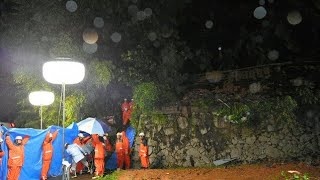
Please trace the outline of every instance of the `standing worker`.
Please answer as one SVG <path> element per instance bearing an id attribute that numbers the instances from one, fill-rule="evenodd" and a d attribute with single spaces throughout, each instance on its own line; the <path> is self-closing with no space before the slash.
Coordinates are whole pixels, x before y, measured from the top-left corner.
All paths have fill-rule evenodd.
<path id="1" fill-rule="evenodd" d="M 50 166 L 52 158 L 53 150 L 52 142 L 54 141 L 58 134 L 58 130 L 53 133 L 53 134 L 49 132 L 46 136 L 42 146 L 43 150 L 42 161 L 43 159 L 43 164 L 41 174 L 41 180 L 47 180 L 47 176 Z"/>
<path id="2" fill-rule="evenodd" d="M 124 155 L 124 159 L 125 169 L 130 169 L 131 164 L 130 155 L 131 152 L 129 139 L 127 138 L 126 133 L 124 130 L 122 133 L 123 145 Z"/>
<path id="3" fill-rule="evenodd" d="M 124 98 L 124 101 L 121 106 L 121 110 L 124 111 L 125 111 L 125 108 L 129 109 L 129 103 L 128 103 L 126 98 Z"/>
<path id="4" fill-rule="evenodd" d="M 146 169 L 149 167 L 149 162 L 148 151 L 147 138 L 146 140 L 145 136 L 143 132 L 139 134 L 140 140 L 140 145 L 139 154 L 141 162 L 141 168 Z"/>
<path id="5" fill-rule="evenodd" d="M 99 137 L 97 134 L 93 134 L 92 137 L 93 141 L 92 142 L 95 149 L 94 150 L 95 153 L 94 154 L 95 174 L 95 176 L 91 178 L 94 179 L 98 178 L 104 174 L 105 164 L 104 160 L 105 156 L 105 146 L 104 142 L 103 135 L 99 135 Z"/>
<path id="6" fill-rule="evenodd" d="M 106 151 L 105 155 L 105 159 L 104 160 L 106 164 L 107 162 L 112 155 L 113 151 L 113 148 L 109 138 L 109 134 L 107 133 L 105 133 L 103 137 Z"/>
<path id="7" fill-rule="evenodd" d="M 24 162 L 24 146 L 28 141 L 30 137 L 29 136 L 25 136 L 23 139 L 22 136 L 16 136 L 15 139 L 15 143 L 12 142 L 9 136 L 9 133 L 7 133 L 6 136 L 6 143 L 8 147 L 9 151 L 8 164 L 8 169 L 7 180 L 18 180 L 20 175 L 20 172 Z"/>
<path id="8" fill-rule="evenodd" d="M 123 144 L 122 133 L 118 132 L 117 134 L 116 147 L 117 163 L 117 170 L 119 170 L 123 168 L 124 156 L 125 156 L 124 153 Z"/>

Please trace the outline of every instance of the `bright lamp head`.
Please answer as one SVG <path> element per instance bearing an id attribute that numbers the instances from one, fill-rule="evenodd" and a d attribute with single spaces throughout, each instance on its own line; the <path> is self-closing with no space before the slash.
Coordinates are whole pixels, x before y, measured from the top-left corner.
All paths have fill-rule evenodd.
<path id="1" fill-rule="evenodd" d="M 70 61 L 50 61 L 43 64 L 43 75 L 46 81 L 53 84 L 76 84 L 82 81 L 84 77 L 85 73 L 85 68 L 83 64 L 78 62 Z"/>
<path id="2" fill-rule="evenodd" d="M 52 104 L 54 101 L 54 94 L 52 92 L 44 91 L 34 91 L 36 92 L 31 92 L 29 95 L 29 100 L 32 105 L 37 106 L 46 106 Z"/>

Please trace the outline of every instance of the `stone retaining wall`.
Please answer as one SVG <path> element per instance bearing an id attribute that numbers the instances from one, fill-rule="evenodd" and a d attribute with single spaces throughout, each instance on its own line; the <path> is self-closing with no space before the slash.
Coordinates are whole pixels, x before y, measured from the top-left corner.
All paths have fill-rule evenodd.
<path id="1" fill-rule="evenodd" d="M 186 167 L 194 167 L 211 166 L 215 160 L 223 159 L 234 158 L 244 163 L 251 163 L 268 160 L 275 161 L 284 161 L 297 160 L 309 162 L 319 158 L 320 152 L 320 123 L 319 121 L 320 113 L 313 111 L 311 116 L 306 115 L 304 121 L 308 122 L 303 124 L 296 122 L 279 124 L 275 125 L 272 121 L 268 122 L 268 120 L 262 125 L 256 128 L 240 127 L 225 121 L 215 116 L 215 112 L 201 112 L 198 108 L 184 107 L 178 109 L 174 107 L 163 110 L 169 120 L 164 124 L 155 124 L 146 116 L 141 117 L 140 124 L 148 139 L 149 145 L 150 162 L 154 168 L 179 166 Z M 139 145 L 139 140 L 136 138 L 135 151 L 133 158 L 134 166 L 139 168 L 139 158 L 137 152 Z"/>

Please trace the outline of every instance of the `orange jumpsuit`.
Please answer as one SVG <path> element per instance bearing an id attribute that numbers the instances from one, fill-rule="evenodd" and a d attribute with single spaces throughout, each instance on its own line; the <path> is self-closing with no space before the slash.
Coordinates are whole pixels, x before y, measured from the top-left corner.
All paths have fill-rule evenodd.
<path id="1" fill-rule="evenodd" d="M 81 140 L 80 139 L 78 136 L 73 142 L 75 144 L 79 145 L 81 147 L 85 145 L 90 139 L 90 136 L 86 137 Z M 81 172 L 79 171 L 83 170 L 84 166 L 80 160 L 77 164 L 76 168 L 76 172 Z"/>
<path id="2" fill-rule="evenodd" d="M 125 168 L 128 169 L 129 169 L 131 164 L 130 157 L 130 146 L 129 139 L 127 137 L 125 132 L 123 130 L 122 134 L 123 144 L 124 156 L 124 160 Z"/>
<path id="3" fill-rule="evenodd" d="M 98 135 L 95 134 L 91 136 L 93 140 L 92 142 L 95 149 L 94 161 L 95 165 L 95 174 L 96 176 L 100 176 L 104 174 L 105 164 L 104 160 L 105 156 L 105 147 L 104 143 L 100 141 Z"/>
<path id="4" fill-rule="evenodd" d="M 52 139 L 50 142 L 50 136 L 49 132 L 46 136 L 42 146 L 43 150 L 43 158 L 42 156 L 43 164 L 41 174 L 41 178 L 42 180 L 46 180 L 47 178 L 47 174 L 49 170 L 51 161 L 52 160 L 53 148 L 52 143 L 55 139 L 57 137 L 58 131 L 57 131 L 52 134 Z"/>
<path id="5" fill-rule="evenodd" d="M 125 108 L 129 109 L 130 108 L 129 103 L 125 101 L 126 102 L 122 103 L 121 108 L 122 111 L 125 111 Z"/>
<path id="6" fill-rule="evenodd" d="M 122 169 L 124 160 L 125 153 L 124 152 L 123 145 L 123 141 L 124 140 L 120 139 L 121 140 L 117 139 L 116 146 L 117 163 L 118 168 Z"/>
<path id="7" fill-rule="evenodd" d="M 0 167 L 2 164 L 2 158 L 5 154 L 1 147 L 2 142 L 0 145 Z M 0 138 L 2 138 L 1 134 L 0 133 Z"/>
<path id="8" fill-rule="evenodd" d="M 149 166 L 148 150 L 147 140 L 146 139 L 142 139 L 140 143 L 139 155 L 140 157 L 141 163 L 141 167 L 144 168 L 148 168 Z"/>
<path id="9" fill-rule="evenodd" d="M 26 144 L 30 137 L 29 136 L 25 136 L 22 141 L 22 144 L 20 145 L 14 145 L 11 140 L 9 136 L 6 137 L 6 142 L 9 149 L 8 169 L 7 180 L 18 180 L 19 178 L 20 173 L 24 160 L 24 145 Z"/>
<path id="10" fill-rule="evenodd" d="M 125 110 L 124 112 L 123 110 L 123 118 L 122 116 L 123 121 L 123 125 L 127 125 L 130 120 L 131 116 L 131 112 L 129 110 Z"/>

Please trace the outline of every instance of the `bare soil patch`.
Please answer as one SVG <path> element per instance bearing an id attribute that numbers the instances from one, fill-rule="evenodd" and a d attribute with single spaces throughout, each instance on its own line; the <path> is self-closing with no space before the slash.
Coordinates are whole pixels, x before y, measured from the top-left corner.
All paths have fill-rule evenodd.
<path id="1" fill-rule="evenodd" d="M 290 174 L 286 171 L 297 171 L 302 174 L 308 173 L 310 180 L 317 179 L 315 180 L 320 180 L 320 166 L 312 166 L 302 163 L 291 163 L 287 164 L 268 164 L 242 165 L 230 167 L 212 168 L 192 168 L 170 169 L 156 169 L 138 170 L 134 169 L 121 171 L 121 174 L 118 180 L 184 180 L 237 180 L 241 179 L 246 180 L 260 180 L 267 179 L 265 180 L 280 179 L 285 179 L 281 174 L 282 170 L 288 174 Z M 91 175 L 83 175 L 76 178 L 78 180 L 91 179 Z"/>

